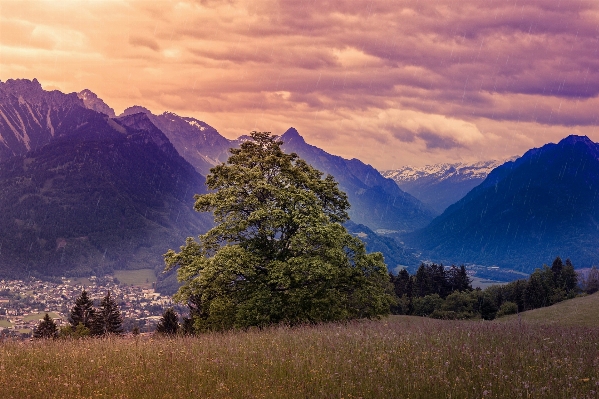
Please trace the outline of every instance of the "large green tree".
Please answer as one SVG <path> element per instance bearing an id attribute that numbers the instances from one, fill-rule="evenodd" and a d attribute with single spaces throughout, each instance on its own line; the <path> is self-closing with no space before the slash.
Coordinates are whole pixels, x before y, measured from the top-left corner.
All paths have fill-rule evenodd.
<path id="1" fill-rule="evenodd" d="M 322 173 L 309 165 L 295 154 L 285 154 L 280 147 L 282 142 L 265 132 L 251 132 L 252 139 L 243 143 L 239 149 L 230 149 L 231 155 L 227 162 L 212 169 L 206 181 L 210 194 L 196 195 L 195 210 L 202 212 L 213 212 L 216 226 L 197 240 L 189 237 L 179 253 L 169 250 L 165 257 L 167 269 L 178 267 L 178 278 L 183 284 L 175 298 L 181 301 L 193 301 L 192 317 L 197 331 L 260 326 L 282 322 L 292 324 L 377 316 L 388 313 L 394 297 L 381 253 L 366 254 L 364 244 L 345 230 L 341 223 L 348 220 L 349 202 L 332 176 L 323 177 Z"/>

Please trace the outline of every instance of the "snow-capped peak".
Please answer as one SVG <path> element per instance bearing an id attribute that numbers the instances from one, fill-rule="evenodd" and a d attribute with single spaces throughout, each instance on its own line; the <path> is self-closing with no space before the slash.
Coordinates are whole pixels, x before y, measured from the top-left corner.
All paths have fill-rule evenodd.
<path id="1" fill-rule="evenodd" d="M 460 176 L 460 178 L 465 180 L 474 179 L 483 179 L 495 168 L 510 160 L 513 160 L 517 157 L 513 157 L 503 160 L 496 160 L 482 161 L 471 163 L 460 162 L 454 163 L 444 163 L 427 165 L 420 167 L 405 166 L 394 170 L 382 171 L 383 176 L 390 178 L 399 183 L 413 181 L 426 177 L 431 177 L 442 180 L 455 176 Z"/>

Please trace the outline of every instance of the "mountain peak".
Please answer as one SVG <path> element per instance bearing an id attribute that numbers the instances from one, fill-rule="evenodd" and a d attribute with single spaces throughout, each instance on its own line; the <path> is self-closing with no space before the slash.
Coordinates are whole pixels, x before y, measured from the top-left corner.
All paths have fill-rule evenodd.
<path id="1" fill-rule="evenodd" d="M 35 77 L 33 80 L 23 79 L 8 79 L 5 83 L 0 83 L 5 89 L 9 89 L 11 91 L 18 91 L 20 92 L 25 91 L 30 92 L 34 91 L 37 92 L 43 90 L 41 85 Z"/>
<path id="2" fill-rule="evenodd" d="M 88 89 L 85 89 L 78 93 L 77 94 L 78 98 L 82 100 L 86 108 L 102 113 L 112 118 L 116 117 L 115 111 L 105 103 L 102 99 L 98 97 L 95 93 Z"/>
<path id="3" fill-rule="evenodd" d="M 594 145 L 596 144 L 592 141 L 586 136 L 572 135 L 570 135 L 560 141 L 559 144 L 573 145 L 579 142 L 581 142 L 587 145 Z"/>
<path id="4" fill-rule="evenodd" d="M 304 139 L 294 127 L 291 127 L 279 138 L 286 143 L 294 142 L 295 143 L 305 143 Z"/>
<path id="5" fill-rule="evenodd" d="M 142 106 L 136 105 L 129 107 L 124 110 L 120 117 L 139 113 L 150 114 L 152 114 L 150 110 Z"/>

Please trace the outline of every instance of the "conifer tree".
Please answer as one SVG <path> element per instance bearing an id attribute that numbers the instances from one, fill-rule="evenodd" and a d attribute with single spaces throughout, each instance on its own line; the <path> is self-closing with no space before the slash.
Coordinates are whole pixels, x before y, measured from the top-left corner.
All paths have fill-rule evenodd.
<path id="1" fill-rule="evenodd" d="M 84 289 L 78 298 L 77 298 L 74 306 L 71 310 L 69 317 L 69 321 L 72 327 L 75 328 L 80 324 L 89 329 L 91 329 L 93 318 L 94 320 L 95 310 L 93 307 L 93 302 Z"/>
<path id="2" fill-rule="evenodd" d="M 39 339 L 48 339 L 57 337 L 58 329 L 54 321 L 50 317 L 48 313 L 46 313 L 43 319 L 34 330 L 33 334 L 34 338 Z"/>
<path id="3" fill-rule="evenodd" d="M 156 332 L 160 334 L 171 335 L 176 335 L 179 329 L 178 315 L 177 314 L 172 307 L 165 310 L 156 328 Z"/>
<path id="4" fill-rule="evenodd" d="M 104 336 L 110 334 L 119 335 L 123 332 L 122 325 L 123 320 L 118 305 L 115 300 L 111 296 L 109 291 L 100 303 L 100 307 L 96 312 L 92 323 L 91 334 L 97 336 Z"/>

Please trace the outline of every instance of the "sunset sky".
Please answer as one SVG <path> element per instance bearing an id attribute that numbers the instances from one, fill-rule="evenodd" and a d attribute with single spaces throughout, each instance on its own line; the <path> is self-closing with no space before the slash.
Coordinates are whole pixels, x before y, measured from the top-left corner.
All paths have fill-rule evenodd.
<path id="1" fill-rule="evenodd" d="M 215 127 L 222 134 L 230 139 L 257 129 L 280 134 L 292 125 L 311 143 L 345 158 L 356 157 L 380 169 L 445 162 L 484 160 L 519 155 L 530 148 L 559 140 L 570 134 L 583 134 L 599 142 L 599 2 L 570 0 L 525 1 L 521 0 L 403 0 L 349 0 L 287 1 L 263 0 L 131 1 L 103 0 L 73 1 L 0 1 L 0 79 L 37 78 L 44 88 L 70 92 L 90 88 L 119 113 L 130 105 L 142 105 L 157 113 L 169 110 L 183 116 L 193 116 Z"/>

